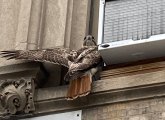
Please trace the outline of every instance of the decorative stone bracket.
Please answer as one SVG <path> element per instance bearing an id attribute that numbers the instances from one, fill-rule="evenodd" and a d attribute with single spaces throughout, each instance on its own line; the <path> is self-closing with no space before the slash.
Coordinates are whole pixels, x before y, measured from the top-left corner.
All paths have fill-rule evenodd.
<path id="1" fill-rule="evenodd" d="M 30 78 L 20 78 L 22 79 L 14 80 L 2 80 L 0 84 L 0 108 L 1 108 L 3 112 L 0 112 L 0 113 L 2 116 L 7 115 L 11 115 L 15 114 L 19 112 L 20 113 L 28 113 L 35 110 L 34 101 L 33 102 L 34 90 L 34 80 Z"/>

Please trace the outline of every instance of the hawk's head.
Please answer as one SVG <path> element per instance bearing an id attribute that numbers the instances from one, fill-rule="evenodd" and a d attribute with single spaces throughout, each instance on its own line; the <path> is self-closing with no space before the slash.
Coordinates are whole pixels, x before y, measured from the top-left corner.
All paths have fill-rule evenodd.
<path id="1" fill-rule="evenodd" d="M 87 35 L 84 39 L 83 47 L 84 46 L 96 46 L 96 43 L 94 37 L 91 35 Z"/>

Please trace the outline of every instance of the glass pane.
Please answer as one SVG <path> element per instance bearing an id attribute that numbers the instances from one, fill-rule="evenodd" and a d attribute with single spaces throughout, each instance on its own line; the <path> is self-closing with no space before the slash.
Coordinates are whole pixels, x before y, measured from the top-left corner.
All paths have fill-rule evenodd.
<path id="1" fill-rule="evenodd" d="M 118 41 L 130 39 L 135 40 L 146 39 L 153 35 L 164 34 L 165 32 L 165 0 L 114 0 L 112 1 L 108 1 L 106 2 L 105 11 L 104 31 L 104 39 L 103 43 Z"/>

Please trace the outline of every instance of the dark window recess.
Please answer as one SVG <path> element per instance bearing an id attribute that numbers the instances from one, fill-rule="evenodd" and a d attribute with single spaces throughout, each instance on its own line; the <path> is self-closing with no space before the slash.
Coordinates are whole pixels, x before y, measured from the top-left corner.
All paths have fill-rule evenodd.
<path id="1" fill-rule="evenodd" d="M 118 41 L 124 40 L 131 39 L 135 40 L 146 39 L 153 35 L 164 34 L 165 32 L 165 0 L 114 0 L 112 1 L 106 1 L 105 10 L 104 32 L 104 41 L 103 43 Z"/>

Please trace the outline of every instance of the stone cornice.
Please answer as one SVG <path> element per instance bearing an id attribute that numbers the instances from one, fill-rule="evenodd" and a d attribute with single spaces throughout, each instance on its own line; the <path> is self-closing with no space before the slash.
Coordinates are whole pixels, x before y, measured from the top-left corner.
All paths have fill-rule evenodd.
<path id="1" fill-rule="evenodd" d="M 34 115 L 38 115 L 48 113 L 64 111 L 69 111 L 77 109 L 82 109 L 88 107 L 103 105 L 116 103 L 119 102 L 125 102 L 135 100 L 148 99 L 150 98 L 161 97 L 165 96 L 165 88 L 164 90 L 165 84 L 165 70 L 161 70 L 163 71 L 157 71 L 148 73 L 140 74 L 129 76 L 122 77 L 111 79 L 107 79 L 93 82 L 93 89 L 91 94 L 83 98 L 80 98 L 76 100 L 72 101 L 67 101 L 65 98 L 66 93 L 67 89 L 68 86 L 62 86 L 53 88 L 49 88 L 41 89 L 36 90 L 35 101 L 36 111 L 32 114 Z"/>
<path id="2" fill-rule="evenodd" d="M 93 88 L 91 94 L 98 94 L 106 92 L 112 92 L 116 91 L 125 90 L 136 88 L 141 88 L 149 86 L 161 85 L 165 84 L 165 80 L 162 78 L 165 78 L 165 70 L 161 70 L 163 71 L 159 71 L 147 73 L 134 75 L 130 76 L 126 76 L 117 78 L 113 78 L 109 79 L 101 80 L 93 82 L 92 87 Z M 37 90 L 38 96 L 37 94 L 36 99 L 38 102 L 43 101 L 50 100 L 58 98 L 64 98 L 67 90 L 68 86 L 58 86 L 60 87 L 50 88 L 39 89 Z M 46 97 L 44 96 L 48 94 L 52 94 Z M 43 94 L 40 94 L 41 93 Z"/>
<path id="3" fill-rule="evenodd" d="M 77 109 L 82 109 L 90 107 L 98 106 L 102 105 L 111 104 L 119 102 L 126 102 L 135 100 L 150 99 L 150 98 L 163 97 L 165 96 L 165 69 L 157 69 L 155 70 L 142 73 L 132 74 L 133 75 L 120 76 L 108 79 L 103 79 L 98 81 L 94 81 L 92 85 L 92 92 L 88 96 L 71 101 L 67 101 L 65 98 L 68 86 L 62 86 L 45 88 L 37 89 L 35 90 L 34 101 L 35 107 L 35 111 L 29 114 L 24 114 L 16 116 L 17 115 L 11 116 L 14 118 L 20 118 L 38 116 L 46 114 L 57 113 L 59 112 L 70 111 Z"/>
<path id="4" fill-rule="evenodd" d="M 19 73 L 23 73 L 21 72 L 27 73 L 27 71 L 31 71 L 32 72 L 37 71 L 41 68 L 39 68 L 40 63 L 32 62 L 25 62 L 27 63 L 23 62 L 25 63 L 14 64 L 0 67 L 0 79 L 3 79 L 4 76 L 8 76 L 8 78 L 10 78 L 9 75 L 12 74 L 18 77 L 22 75 L 17 74 Z"/>

